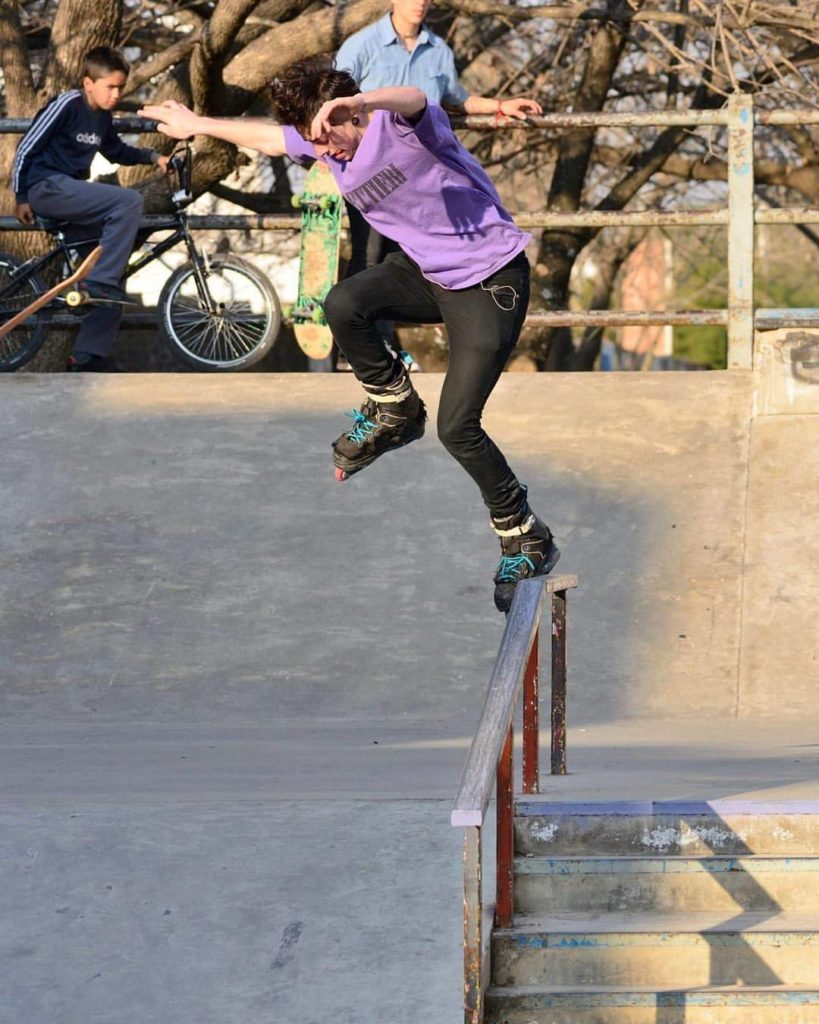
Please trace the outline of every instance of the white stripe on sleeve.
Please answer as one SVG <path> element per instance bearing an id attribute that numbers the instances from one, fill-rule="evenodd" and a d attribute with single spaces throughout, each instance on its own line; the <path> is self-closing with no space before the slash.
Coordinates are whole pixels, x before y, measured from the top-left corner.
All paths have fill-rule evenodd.
<path id="1" fill-rule="evenodd" d="M 79 90 L 71 90 L 53 100 L 51 105 L 44 108 L 42 119 L 30 128 L 28 133 L 23 139 L 17 150 L 14 161 L 12 187 L 16 194 L 19 187 L 19 181 L 25 159 L 35 145 L 43 136 L 69 103 L 80 95 Z"/>

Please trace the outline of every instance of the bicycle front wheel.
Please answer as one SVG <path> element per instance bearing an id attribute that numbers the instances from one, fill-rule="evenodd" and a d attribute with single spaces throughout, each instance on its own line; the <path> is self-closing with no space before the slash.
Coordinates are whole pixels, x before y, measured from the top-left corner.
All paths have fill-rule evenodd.
<path id="1" fill-rule="evenodd" d="M 23 263 L 16 257 L 7 253 L 0 253 L 0 325 L 5 323 L 44 293 L 46 286 L 35 274 L 18 276 Z M 47 323 L 50 315 L 43 308 L 0 339 L 0 372 L 13 372 L 29 362 L 43 345 L 47 337 Z"/>
<path id="2" fill-rule="evenodd" d="M 159 312 L 162 335 L 186 363 L 202 371 L 234 371 L 248 368 L 263 358 L 272 348 L 281 327 L 282 313 L 277 295 L 270 281 L 251 264 L 234 255 L 215 255 L 203 276 L 209 299 L 204 302 L 199 289 L 194 265 L 190 263 L 178 268 L 166 282 L 159 299 Z"/>

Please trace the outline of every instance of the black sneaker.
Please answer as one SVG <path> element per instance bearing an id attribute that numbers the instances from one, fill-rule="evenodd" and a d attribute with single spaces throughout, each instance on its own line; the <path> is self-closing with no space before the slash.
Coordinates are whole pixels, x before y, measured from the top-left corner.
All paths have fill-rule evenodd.
<path id="1" fill-rule="evenodd" d="M 86 279 L 83 283 L 81 287 L 88 295 L 91 302 L 98 301 L 124 304 L 129 302 L 126 292 L 119 286 Z"/>
<path id="2" fill-rule="evenodd" d="M 550 529 L 529 508 L 525 499 L 522 508 L 515 514 L 505 518 L 491 518 L 492 529 L 500 537 L 501 557 L 494 579 L 495 586 L 494 599 L 496 608 L 503 613 L 509 612 L 517 583 L 522 579 L 548 574 L 561 557 Z"/>
<path id="3" fill-rule="evenodd" d="M 367 399 L 358 411 L 354 410 L 347 414 L 354 418 L 354 427 L 340 436 L 332 445 L 336 479 L 342 481 L 369 465 L 384 453 L 404 446 L 422 437 L 425 431 L 427 416 L 425 406 L 404 373 L 390 388 Z"/>
<path id="4" fill-rule="evenodd" d="M 115 373 L 122 372 L 121 368 L 109 357 L 105 357 L 83 353 L 78 353 L 69 357 L 66 368 L 66 372 L 100 372 Z"/>

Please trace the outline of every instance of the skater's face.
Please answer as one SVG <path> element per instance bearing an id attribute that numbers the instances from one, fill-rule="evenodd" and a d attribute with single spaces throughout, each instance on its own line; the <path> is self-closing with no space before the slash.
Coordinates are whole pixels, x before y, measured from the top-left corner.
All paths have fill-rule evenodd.
<path id="1" fill-rule="evenodd" d="M 392 13 L 404 22 L 413 25 L 420 25 L 424 20 L 428 12 L 431 5 L 431 0 L 392 0 Z"/>
<path id="2" fill-rule="evenodd" d="M 359 123 L 355 124 L 352 120 L 346 120 L 338 124 L 330 126 L 328 130 L 313 140 L 314 145 L 317 156 L 329 155 L 338 160 L 348 161 L 352 159 L 360 143 L 363 132 L 363 119 L 359 119 Z"/>
<path id="3" fill-rule="evenodd" d="M 83 81 L 84 92 L 89 105 L 93 109 L 112 110 L 116 108 L 121 99 L 127 77 L 122 71 L 115 71 L 94 80 L 86 76 Z"/>

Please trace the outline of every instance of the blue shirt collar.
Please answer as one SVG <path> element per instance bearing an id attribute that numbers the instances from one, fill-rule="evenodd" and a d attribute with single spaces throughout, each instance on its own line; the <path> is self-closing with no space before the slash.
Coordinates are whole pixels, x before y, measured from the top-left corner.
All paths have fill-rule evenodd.
<path id="1" fill-rule="evenodd" d="M 393 44 L 404 45 L 396 33 L 392 23 L 390 13 L 387 13 L 376 23 L 378 32 L 379 41 L 385 46 Z M 431 42 L 430 35 L 425 25 L 422 25 L 418 38 L 418 44 Z"/>

